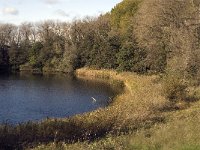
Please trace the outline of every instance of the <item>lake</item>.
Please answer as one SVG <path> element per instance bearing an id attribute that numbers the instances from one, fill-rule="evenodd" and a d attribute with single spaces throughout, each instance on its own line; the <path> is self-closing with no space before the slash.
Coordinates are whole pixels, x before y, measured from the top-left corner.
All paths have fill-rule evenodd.
<path id="1" fill-rule="evenodd" d="M 30 120 L 33 121 L 39 121 L 48 117 L 51 118 L 59 118 L 73 116 L 73 115 L 91 111 L 101 107 L 104 107 L 108 105 L 108 101 L 115 95 L 115 92 L 109 85 L 102 82 L 84 80 L 75 78 L 75 77 L 64 75 L 42 75 L 20 74 L 9 75 L 0 75 L 0 123 L 6 123 L 15 124 L 25 122 Z M 96 100 L 94 102 L 93 98 Z"/>

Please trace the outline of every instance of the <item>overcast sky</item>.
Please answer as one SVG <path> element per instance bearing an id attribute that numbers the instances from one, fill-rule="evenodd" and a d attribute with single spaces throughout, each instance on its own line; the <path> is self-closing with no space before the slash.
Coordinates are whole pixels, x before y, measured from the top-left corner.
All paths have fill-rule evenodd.
<path id="1" fill-rule="evenodd" d="M 81 18 L 85 16 L 96 16 L 102 13 L 104 13 L 109 11 L 118 3 L 122 1 L 123 0 L 0 0 L 0 22 L 5 23 L 10 23 L 19 24 L 22 22 L 34 22 L 47 20 L 51 19 L 56 20 L 66 21 L 70 21 L 76 18 Z"/>

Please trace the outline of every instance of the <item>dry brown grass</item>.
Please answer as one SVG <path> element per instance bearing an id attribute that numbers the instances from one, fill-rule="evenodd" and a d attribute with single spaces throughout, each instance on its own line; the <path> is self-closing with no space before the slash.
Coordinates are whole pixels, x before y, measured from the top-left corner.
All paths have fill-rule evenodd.
<path id="1" fill-rule="evenodd" d="M 158 116 L 155 113 L 156 108 L 160 107 L 164 105 L 166 101 L 164 97 L 160 94 L 161 85 L 158 83 L 156 83 L 159 78 L 158 76 L 145 76 L 139 75 L 132 73 L 127 72 L 121 73 L 117 73 L 116 71 L 108 70 L 92 70 L 85 68 L 76 71 L 77 77 L 83 77 L 89 79 L 103 78 L 109 80 L 119 81 L 123 81 L 125 86 L 124 92 L 120 95 L 117 96 L 111 106 L 107 107 L 107 108 L 102 110 L 98 110 L 89 114 L 92 117 L 97 116 L 103 120 L 111 116 L 115 118 L 114 123 L 115 129 L 122 130 L 129 127 L 132 128 L 137 128 L 143 121 L 151 119 Z"/>
<path id="2" fill-rule="evenodd" d="M 106 70 L 102 71 L 98 70 L 92 70 L 82 69 L 77 71 L 81 77 L 87 73 L 86 79 L 93 79 L 100 72 L 106 73 L 102 76 L 107 76 L 107 79 L 111 79 L 110 75 L 115 79 L 124 81 L 126 85 L 126 91 L 122 94 L 118 96 L 112 105 L 105 110 L 104 109 L 84 115 L 87 119 L 87 115 L 91 115 L 89 120 L 93 122 L 92 120 L 96 115 L 96 119 L 103 123 L 106 123 L 102 120 L 106 116 L 104 115 L 111 116 L 116 115 L 115 112 L 119 114 L 115 121 L 115 126 L 123 129 L 123 127 L 128 126 L 133 128 L 136 127 L 136 132 L 133 130 L 128 130 L 132 132 L 125 134 L 117 135 L 110 134 L 98 140 L 92 141 L 77 142 L 72 144 L 62 143 L 56 145 L 55 143 L 51 143 L 48 145 L 41 145 L 34 149 L 41 150 L 58 149 L 58 148 L 63 150 L 66 149 L 74 150 L 78 149 L 83 150 L 104 150 L 108 149 L 123 150 L 131 150 L 135 149 L 140 150 L 184 150 L 188 149 L 195 150 L 200 149 L 200 144 L 199 140 L 200 136 L 199 127 L 200 117 L 200 100 L 193 103 L 189 103 L 190 107 L 175 111 L 168 111 L 160 112 L 158 113 L 164 115 L 165 119 L 166 119 L 164 124 L 160 124 L 159 122 L 152 124 L 152 116 L 160 116 L 156 113 L 157 107 L 163 107 L 163 105 L 166 101 L 160 94 L 161 85 L 157 76 L 139 76 L 135 74 L 131 73 L 119 73 L 111 71 Z M 194 94 L 199 98 L 200 96 L 199 91 L 200 91 L 199 87 L 190 89 L 192 97 Z M 149 120 L 151 125 L 148 129 L 148 122 Z M 141 122 L 145 123 L 141 127 Z M 121 125 L 117 124 L 121 121 Z M 88 70 L 90 73 L 89 75 Z"/>
<path id="3" fill-rule="evenodd" d="M 92 112 L 74 116 L 74 117 L 59 119 L 51 119 L 45 120 L 39 123 L 34 123 L 30 122 L 14 127 L 8 125 L 0 127 L 0 146 L 4 148 L 9 144 L 9 148 L 15 148 L 20 146 L 24 146 L 36 145 L 40 143 L 62 142 L 71 143 L 79 141 L 92 141 L 100 138 L 105 136 L 109 134 L 114 135 L 120 135 L 126 133 L 135 131 L 141 128 L 147 128 L 151 126 L 157 122 L 163 121 L 163 117 L 157 112 L 158 108 L 165 104 L 165 99 L 161 95 L 160 90 L 161 86 L 158 81 L 160 77 L 156 76 L 143 76 L 128 72 L 120 73 L 110 70 L 92 70 L 85 68 L 79 69 L 76 73 L 77 77 L 88 79 L 92 80 L 103 79 L 111 84 L 118 85 L 122 83 L 122 81 L 125 86 L 120 95 L 116 96 L 114 101 L 109 106 L 105 108 L 101 108 L 97 110 Z"/>
<path id="4" fill-rule="evenodd" d="M 85 115 L 78 115 L 72 118 L 78 124 L 77 131 L 80 125 L 87 135 L 95 135 L 96 133 L 98 139 L 102 134 L 119 135 L 115 137 L 116 138 L 109 137 L 102 141 L 96 142 L 90 145 L 86 144 L 89 139 L 86 140 L 86 143 L 78 142 L 72 145 L 67 145 L 63 144 L 63 149 L 71 149 L 75 148 L 84 149 L 98 149 L 96 148 L 101 145 L 100 149 L 108 149 L 113 147 L 121 149 L 126 146 L 124 144 L 120 146 L 120 143 L 126 143 L 128 135 L 126 136 L 120 136 L 124 138 L 120 138 L 119 134 L 120 135 L 125 133 L 137 131 L 142 128 L 148 128 L 157 122 L 163 121 L 163 119 L 157 111 L 159 107 L 161 107 L 165 104 L 166 100 L 160 93 L 161 85 L 159 82 L 159 77 L 154 75 L 152 76 L 143 76 L 128 72 L 120 73 L 110 70 L 92 70 L 85 68 L 83 68 L 76 71 L 77 78 L 83 78 L 89 80 L 103 79 L 110 83 L 118 82 L 120 81 L 124 83 L 125 87 L 123 93 L 117 96 L 112 104 L 106 108 L 96 110 L 96 111 L 84 114 Z M 51 148 L 56 146 L 53 143 L 48 146 L 42 146 L 36 147 L 39 149 L 46 149 Z"/>

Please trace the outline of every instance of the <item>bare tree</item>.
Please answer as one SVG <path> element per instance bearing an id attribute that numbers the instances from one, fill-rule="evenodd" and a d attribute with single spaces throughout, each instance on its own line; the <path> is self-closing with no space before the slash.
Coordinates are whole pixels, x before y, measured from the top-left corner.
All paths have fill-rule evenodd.
<path id="1" fill-rule="evenodd" d="M 200 27 L 199 12 L 197 7 L 193 5 L 192 1 L 186 0 L 144 0 L 141 4 L 140 8 L 134 20 L 136 22 L 134 32 L 137 38 L 139 45 L 147 50 L 148 55 L 146 61 L 147 65 L 152 69 L 157 70 L 161 69 L 170 68 L 175 70 L 179 70 L 187 74 L 187 69 L 191 64 L 192 59 L 196 59 L 194 61 L 198 59 L 193 57 L 194 54 L 199 57 L 200 51 L 197 43 L 199 38 L 196 35 L 196 29 Z"/>

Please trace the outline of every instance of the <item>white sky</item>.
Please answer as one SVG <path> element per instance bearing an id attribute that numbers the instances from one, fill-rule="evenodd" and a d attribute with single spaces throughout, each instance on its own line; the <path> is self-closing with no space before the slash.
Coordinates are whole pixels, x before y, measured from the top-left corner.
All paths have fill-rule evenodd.
<path id="1" fill-rule="evenodd" d="M 109 11 L 118 3 L 122 1 L 123 0 L 0 0 L 0 22 L 5 23 L 10 23 L 19 24 L 23 22 L 35 22 L 47 20 L 51 19 L 56 20 L 66 21 L 70 21 L 76 18 L 81 18 L 85 16 L 96 16 L 102 13 L 108 12 Z"/>

